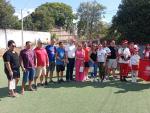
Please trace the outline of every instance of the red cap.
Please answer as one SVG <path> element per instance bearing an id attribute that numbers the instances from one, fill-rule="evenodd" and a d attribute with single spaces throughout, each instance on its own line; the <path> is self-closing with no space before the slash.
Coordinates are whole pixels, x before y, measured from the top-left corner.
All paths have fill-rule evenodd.
<path id="1" fill-rule="evenodd" d="M 123 44 L 128 44 L 128 41 L 127 40 L 123 40 L 122 43 Z"/>

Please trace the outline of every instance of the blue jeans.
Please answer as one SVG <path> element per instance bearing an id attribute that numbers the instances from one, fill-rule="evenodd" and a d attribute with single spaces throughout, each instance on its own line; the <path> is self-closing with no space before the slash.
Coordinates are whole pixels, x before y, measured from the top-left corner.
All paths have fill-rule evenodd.
<path id="1" fill-rule="evenodd" d="M 91 73 L 92 78 L 93 77 L 96 77 L 97 75 L 97 71 L 98 65 L 95 63 L 91 63 L 91 67 L 93 67 L 94 68 Z"/>
<path id="2" fill-rule="evenodd" d="M 23 82 L 26 83 L 29 79 L 29 81 L 33 81 L 35 74 L 35 69 L 33 68 L 29 68 L 31 69 L 26 69 L 26 72 L 23 73 Z"/>

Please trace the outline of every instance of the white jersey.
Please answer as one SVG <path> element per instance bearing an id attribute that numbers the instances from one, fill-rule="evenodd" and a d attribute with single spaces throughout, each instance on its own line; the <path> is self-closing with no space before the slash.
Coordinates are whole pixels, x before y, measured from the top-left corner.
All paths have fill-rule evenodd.
<path id="1" fill-rule="evenodd" d="M 97 58 L 98 62 L 106 62 L 106 58 L 107 54 L 106 50 L 103 49 L 99 50 L 98 48 L 97 54 Z"/>
<path id="2" fill-rule="evenodd" d="M 111 53 L 111 51 L 108 47 L 104 47 L 106 48 L 102 48 L 106 51 L 107 55 L 109 55 L 107 54 Z"/>
<path id="3" fill-rule="evenodd" d="M 121 58 L 120 56 L 119 61 L 118 61 L 119 63 L 125 63 L 125 64 L 129 63 L 129 60 L 124 60 L 131 56 L 131 54 L 129 48 L 126 47 L 126 48 L 119 48 L 118 53 L 119 55 L 123 56 L 124 58 Z M 124 59 L 124 58 L 126 58 Z"/>
<path id="4" fill-rule="evenodd" d="M 69 43 L 65 48 L 65 50 L 67 53 L 67 57 L 70 58 L 75 58 L 75 54 L 76 48 L 74 44 L 70 45 Z"/>
<path id="5" fill-rule="evenodd" d="M 137 54 L 133 55 L 132 55 L 130 59 L 130 65 L 139 65 L 140 56 Z"/>

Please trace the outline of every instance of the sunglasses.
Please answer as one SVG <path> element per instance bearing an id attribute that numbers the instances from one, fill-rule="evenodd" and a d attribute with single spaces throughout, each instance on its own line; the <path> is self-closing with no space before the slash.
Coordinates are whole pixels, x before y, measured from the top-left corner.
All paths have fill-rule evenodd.
<path id="1" fill-rule="evenodd" d="M 16 47 L 16 45 L 12 45 L 12 47 Z"/>

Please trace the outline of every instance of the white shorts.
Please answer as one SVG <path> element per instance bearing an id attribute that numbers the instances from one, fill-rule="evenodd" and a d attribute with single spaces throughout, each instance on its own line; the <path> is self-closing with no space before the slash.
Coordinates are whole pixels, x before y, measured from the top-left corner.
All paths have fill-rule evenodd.
<path id="1" fill-rule="evenodd" d="M 36 77 L 38 77 L 42 75 L 44 75 L 45 77 L 46 73 L 46 66 L 42 67 L 40 66 L 36 68 Z"/>
<path id="2" fill-rule="evenodd" d="M 109 59 L 108 62 L 108 68 L 111 69 L 116 69 L 117 67 L 117 60 L 115 59 Z"/>

